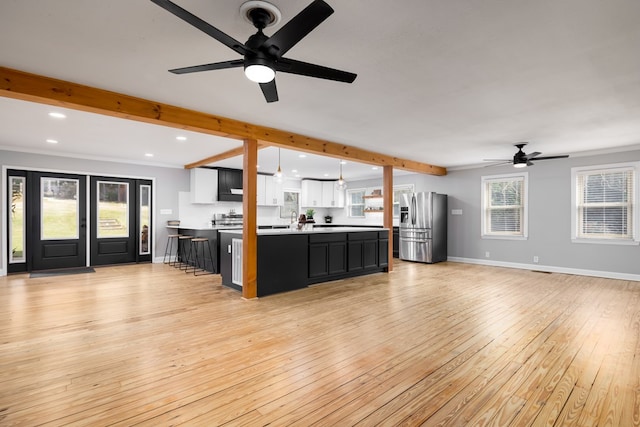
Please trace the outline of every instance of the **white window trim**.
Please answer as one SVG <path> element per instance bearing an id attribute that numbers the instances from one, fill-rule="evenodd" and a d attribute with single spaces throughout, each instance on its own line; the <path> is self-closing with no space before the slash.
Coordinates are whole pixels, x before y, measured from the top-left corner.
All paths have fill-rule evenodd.
<path id="1" fill-rule="evenodd" d="M 640 162 L 627 162 L 621 163 L 575 167 L 571 169 L 571 239 L 572 243 L 602 244 L 615 245 L 640 245 L 640 210 L 638 206 L 640 202 L 640 186 L 638 182 L 640 177 Z M 581 238 L 577 237 L 578 222 L 577 213 L 577 193 L 576 182 L 577 174 L 586 171 L 608 170 L 621 169 L 627 169 L 632 167 L 635 172 L 633 215 L 634 227 L 632 239 L 598 238 Z"/>
<path id="2" fill-rule="evenodd" d="M 347 208 L 347 217 L 350 218 L 365 218 L 364 207 L 365 205 L 364 200 L 362 204 L 363 208 L 363 215 L 359 216 L 352 215 L 352 212 L 351 207 L 354 206 L 360 206 L 358 205 L 352 205 L 351 200 L 350 193 L 357 192 L 363 192 L 365 196 L 366 194 L 366 188 L 356 188 L 352 189 L 346 189 L 346 191 L 345 195 L 347 198 L 347 203 L 345 204 Z"/>
<path id="3" fill-rule="evenodd" d="M 483 176 L 481 178 L 481 207 L 480 211 L 481 219 L 481 238 L 484 239 L 509 240 L 528 240 L 528 212 L 529 208 L 528 197 L 528 172 L 524 171 L 518 173 Z M 523 177 L 523 205 L 523 235 L 509 235 L 487 234 L 485 213 L 486 191 L 486 182 L 496 180 L 508 180 L 520 177 Z"/>

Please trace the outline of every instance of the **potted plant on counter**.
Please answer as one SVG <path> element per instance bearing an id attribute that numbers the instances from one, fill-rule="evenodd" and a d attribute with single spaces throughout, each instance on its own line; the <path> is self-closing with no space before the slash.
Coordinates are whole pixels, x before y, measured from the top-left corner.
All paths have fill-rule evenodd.
<path id="1" fill-rule="evenodd" d="M 307 222 L 314 222 L 314 220 L 313 215 L 315 214 L 315 210 L 313 209 L 307 209 L 306 212 L 306 218 Z"/>

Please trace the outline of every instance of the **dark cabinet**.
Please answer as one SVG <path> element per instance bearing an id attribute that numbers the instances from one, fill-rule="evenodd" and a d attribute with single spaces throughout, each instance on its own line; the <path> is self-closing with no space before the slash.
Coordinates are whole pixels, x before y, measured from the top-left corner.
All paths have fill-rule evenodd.
<path id="1" fill-rule="evenodd" d="M 243 189 L 243 170 L 220 168 L 218 171 L 218 201 L 231 201 L 242 202 L 242 194 L 234 194 L 230 191 L 233 189 Z"/>
<path id="2" fill-rule="evenodd" d="M 309 278 L 323 277 L 329 274 L 329 262 L 328 264 L 329 256 L 329 250 L 328 243 L 309 244 Z"/>
<path id="3" fill-rule="evenodd" d="M 329 243 L 329 275 L 345 273 L 347 271 L 346 266 L 346 240 L 341 242 Z"/>
<path id="4" fill-rule="evenodd" d="M 324 233 L 322 234 L 313 234 L 309 235 L 309 278 L 313 279 L 331 275 L 342 274 L 346 272 L 346 233 Z"/>
<path id="5" fill-rule="evenodd" d="M 378 267 L 378 246 L 379 232 L 373 231 L 369 232 L 349 233 L 348 238 L 348 272 L 356 272 L 362 270 L 370 269 Z M 388 239 L 388 234 L 383 235 Z M 387 233 L 386 231 L 379 233 Z"/>
<path id="6" fill-rule="evenodd" d="M 389 247 L 388 242 L 388 238 L 385 239 L 381 237 L 378 241 L 378 267 L 388 267 Z"/>
<path id="7" fill-rule="evenodd" d="M 393 257 L 398 258 L 399 258 L 399 227 L 393 227 Z"/>
<path id="8" fill-rule="evenodd" d="M 362 257 L 363 250 L 363 241 L 349 241 L 348 244 L 348 272 L 355 272 L 363 270 L 363 255 Z"/>

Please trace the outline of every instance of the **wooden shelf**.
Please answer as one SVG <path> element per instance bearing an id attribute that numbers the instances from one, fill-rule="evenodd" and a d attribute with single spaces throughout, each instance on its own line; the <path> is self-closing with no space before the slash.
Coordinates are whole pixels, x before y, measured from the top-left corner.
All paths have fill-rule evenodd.
<path id="1" fill-rule="evenodd" d="M 362 197 L 365 199 L 380 199 L 384 197 L 381 195 L 366 195 Z"/>
<path id="2" fill-rule="evenodd" d="M 376 210 L 364 210 L 365 214 L 368 213 L 379 213 L 384 211 L 382 209 Z"/>

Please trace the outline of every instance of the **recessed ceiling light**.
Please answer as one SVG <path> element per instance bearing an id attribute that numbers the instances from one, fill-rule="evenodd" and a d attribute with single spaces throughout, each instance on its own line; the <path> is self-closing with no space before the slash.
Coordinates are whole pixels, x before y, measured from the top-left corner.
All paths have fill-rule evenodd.
<path id="1" fill-rule="evenodd" d="M 256 165 L 256 168 L 259 169 L 260 167 L 260 165 Z"/>
<path id="2" fill-rule="evenodd" d="M 378 170 L 378 167 L 377 166 L 373 166 L 372 169 L 373 170 Z"/>
<path id="3" fill-rule="evenodd" d="M 187 137 L 183 136 L 178 136 L 177 135 L 176 140 L 181 141 L 186 141 L 187 139 Z"/>
<path id="4" fill-rule="evenodd" d="M 148 157 L 152 157 L 155 155 L 151 153 L 145 153 L 145 156 Z"/>
<path id="5" fill-rule="evenodd" d="M 46 142 L 52 144 L 57 144 L 58 142 L 57 140 L 53 139 L 47 139 Z"/>
<path id="6" fill-rule="evenodd" d="M 328 177 L 329 175 L 330 174 L 326 173 L 325 172 L 324 177 Z"/>
<path id="7" fill-rule="evenodd" d="M 298 174 L 296 174 L 295 177 L 298 178 L 301 176 Z"/>
<path id="8" fill-rule="evenodd" d="M 299 171 L 296 169 L 292 169 L 291 171 L 292 173 L 296 173 Z"/>
<path id="9" fill-rule="evenodd" d="M 66 115 L 62 113 L 58 112 L 51 112 L 50 111 L 49 116 L 55 118 L 62 119 L 66 118 Z"/>
<path id="10" fill-rule="evenodd" d="M 339 162 L 341 163 L 340 164 L 344 165 L 348 163 L 347 162 L 343 160 Z"/>
<path id="11" fill-rule="evenodd" d="M 308 156 L 305 154 L 299 154 L 299 158 L 304 158 Z"/>

